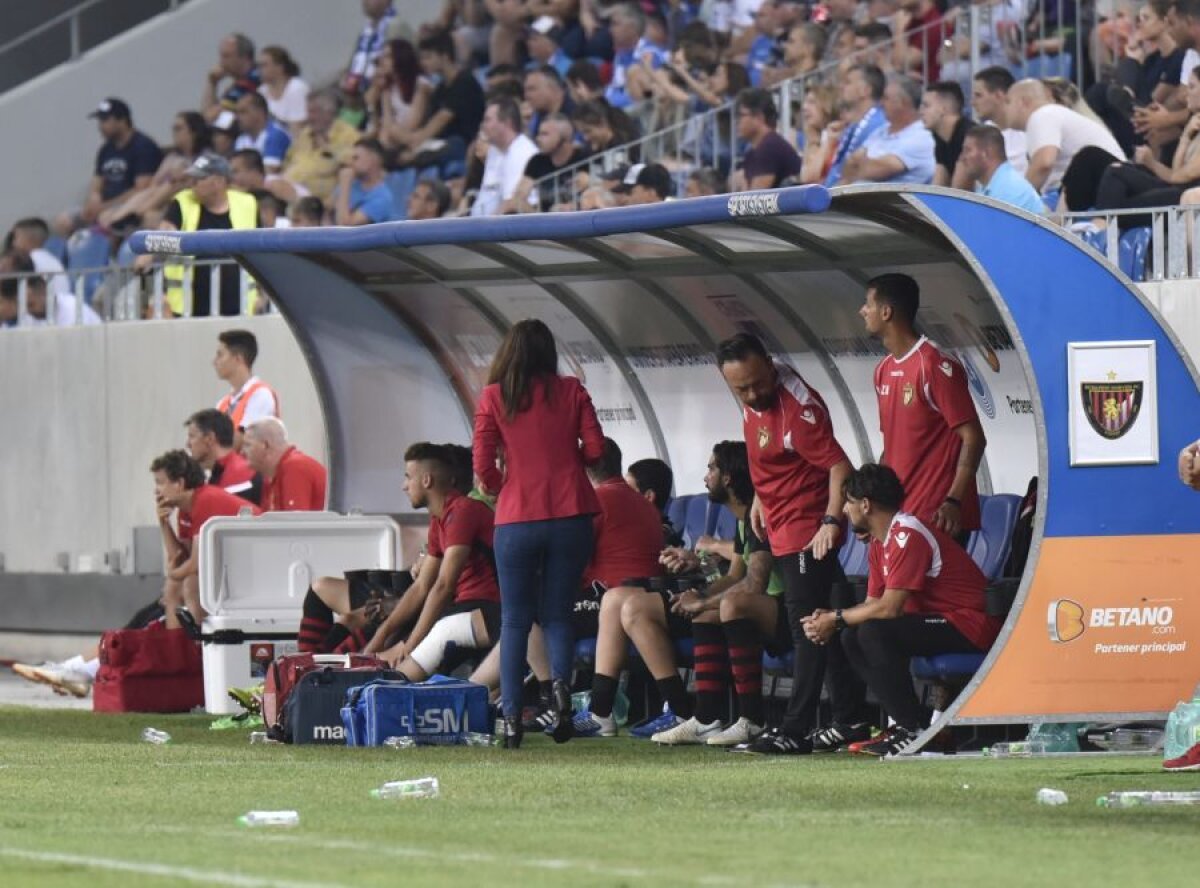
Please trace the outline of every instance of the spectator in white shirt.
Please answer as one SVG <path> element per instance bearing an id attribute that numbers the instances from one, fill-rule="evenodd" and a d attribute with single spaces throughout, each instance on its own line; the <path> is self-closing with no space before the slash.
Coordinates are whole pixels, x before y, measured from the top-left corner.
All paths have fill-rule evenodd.
<path id="1" fill-rule="evenodd" d="M 306 122 L 307 116 L 307 98 L 311 88 L 300 76 L 300 69 L 286 48 L 274 45 L 265 47 L 259 52 L 258 63 L 262 84 L 258 90 L 266 99 L 269 113 L 279 124 L 290 131 Z"/>
<path id="2" fill-rule="evenodd" d="M 11 249 L 29 256 L 36 271 L 41 274 L 46 275 L 51 291 L 57 294 L 70 294 L 71 289 L 61 261 L 44 246 L 49 236 L 48 224 L 42 219 L 35 216 L 16 221 L 9 235 Z"/>
<path id="3" fill-rule="evenodd" d="M 56 293 L 52 295 L 53 307 L 47 292 L 46 279 L 35 274 L 34 264 L 28 255 L 15 251 L 7 257 L 6 265 L 11 272 L 17 275 L 26 275 L 25 317 L 19 317 L 19 277 L 6 277 L 0 281 L 0 325 L 33 326 L 71 326 L 77 323 L 92 325 L 102 322 L 95 311 L 85 304 L 80 309 L 80 301 L 70 292 Z"/>
<path id="4" fill-rule="evenodd" d="M 538 152 L 537 145 L 522 133 L 520 110 L 515 101 L 507 98 L 498 98 L 487 104 L 480 130 L 481 138 L 489 143 L 480 190 L 470 214 L 477 217 L 515 212 L 514 196 L 529 160 Z"/>

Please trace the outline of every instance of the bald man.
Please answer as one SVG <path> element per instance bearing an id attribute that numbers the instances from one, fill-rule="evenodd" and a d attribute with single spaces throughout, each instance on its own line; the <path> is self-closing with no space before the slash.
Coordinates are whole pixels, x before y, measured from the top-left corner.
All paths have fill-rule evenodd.
<path id="1" fill-rule="evenodd" d="M 286 426 L 274 416 L 256 421 L 245 428 L 243 454 L 252 467 L 264 477 L 261 505 L 264 511 L 319 511 L 325 509 L 327 477 L 326 469 L 317 461 L 289 443 Z"/>

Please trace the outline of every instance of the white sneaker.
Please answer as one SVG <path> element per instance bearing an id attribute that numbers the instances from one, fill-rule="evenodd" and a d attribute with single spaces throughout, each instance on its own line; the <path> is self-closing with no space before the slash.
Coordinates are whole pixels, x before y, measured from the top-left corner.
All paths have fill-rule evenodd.
<path id="1" fill-rule="evenodd" d="M 70 694 L 80 698 L 86 697 L 90 692 L 93 680 L 91 676 L 86 673 L 66 668 L 63 663 L 48 662 L 38 666 L 17 663 L 12 666 L 13 672 L 28 680 L 49 685 L 57 692 Z"/>
<path id="2" fill-rule="evenodd" d="M 763 733 L 764 727 L 749 721 L 746 717 L 741 717 L 735 722 L 717 734 L 708 737 L 706 741 L 707 745 L 719 747 L 732 747 L 749 742 Z"/>
<path id="3" fill-rule="evenodd" d="M 707 738 L 722 732 L 723 728 L 721 721 L 714 721 L 708 724 L 701 724 L 694 716 L 671 728 L 654 734 L 651 738 L 653 742 L 666 745 L 696 745 L 705 743 Z"/>

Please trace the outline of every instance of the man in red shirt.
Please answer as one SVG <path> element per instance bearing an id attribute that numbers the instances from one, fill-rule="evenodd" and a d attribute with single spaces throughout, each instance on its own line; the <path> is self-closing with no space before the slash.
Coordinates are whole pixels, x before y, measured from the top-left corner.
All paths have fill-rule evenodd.
<path id="1" fill-rule="evenodd" d="M 690 709 L 686 690 L 675 668 L 670 632 L 685 638 L 689 633 L 687 621 L 670 615 L 665 594 L 647 589 L 650 580 L 663 574 L 658 560 L 663 547 L 663 519 L 655 504 L 628 484 L 622 476 L 622 451 L 611 438 L 604 437 L 601 460 L 586 468 L 602 510 L 594 518 L 594 547 L 592 560 L 584 572 L 584 587 L 577 601 L 574 624 L 578 638 L 596 636 L 596 661 L 589 709 L 575 717 L 576 737 L 615 736 L 617 729 L 612 713 L 620 674 L 631 637 L 672 710 L 677 706 Z M 599 610 L 587 607 L 599 597 Z"/>
<path id="2" fill-rule="evenodd" d="M 826 651 L 809 640 L 800 621 L 819 609 L 829 607 L 833 583 L 844 579 L 838 558 L 838 544 L 842 534 L 843 483 L 853 470 L 843 450 L 834 437 L 829 413 L 821 397 L 790 366 L 771 359 L 761 341 L 749 334 L 739 334 L 719 344 L 716 361 L 727 384 L 743 406 L 744 436 L 756 498 L 750 514 L 752 532 L 768 541 L 785 586 L 785 601 L 794 647 L 793 689 L 781 727 L 764 732 L 747 746 L 747 751 L 765 754 L 809 754 L 813 748 L 808 735 L 814 729 L 826 664 Z M 848 690 L 833 693 L 835 705 L 849 697 Z M 847 670 L 838 670 L 834 677 L 840 682 Z"/>
<path id="3" fill-rule="evenodd" d="M 262 478 L 248 463 L 242 454 L 233 448 L 235 431 L 232 420 L 226 414 L 210 407 L 194 414 L 185 422 L 187 451 L 200 464 L 207 474 L 209 484 L 215 485 L 256 505 L 261 501 L 262 487 Z"/>
<path id="4" fill-rule="evenodd" d="M 940 81 L 940 52 L 947 34 L 953 30 L 942 26 L 942 14 L 934 0 L 901 0 L 900 8 L 895 13 L 892 24 L 895 44 L 895 64 L 899 73 L 909 73 L 928 84 Z"/>
<path id="5" fill-rule="evenodd" d="M 264 477 L 261 506 L 265 512 L 280 511 L 319 511 L 325 508 L 327 475 L 325 468 L 313 458 L 303 453 L 288 442 L 286 427 L 278 418 L 268 417 L 246 427 L 243 449 L 247 462 Z"/>
<path id="6" fill-rule="evenodd" d="M 965 370 L 959 360 L 915 332 L 914 325 L 919 303 L 919 286 L 909 275 L 892 273 L 879 276 L 867 282 L 865 303 L 860 312 L 868 333 L 880 339 L 888 354 L 875 369 L 875 380 L 884 450 L 880 462 L 892 466 L 907 492 L 904 510 L 963 542 L 967 533 L 980 527 L 980 506 L 975 477 L 987 443 L 969 391 Z"/>
<path id="7" fill-rule="evenodd" d="M 855 532 L 868 534 L 881 545 L 871 547 L 867 601 L 846 611 L 818 611 L 804 621 L 804 631 L 816 644 L 826 645 L 838 629 L 843 630 L 842 644 L 854 665 L 896 724 L 877 739 L 852 745 L 851 750 L 882 756 L 902 752 L 921 731 L 923 716 L 908 668 L 911 656 L 986 652 L 998 636 L 1002 620 L 985 612 L 986 579 L 966 552 L 941 530 L 900 509 L 906 493 L 895 472 L 888 466 L 868 464 L 852 474 L 846 483 L 845 512 Z"/>

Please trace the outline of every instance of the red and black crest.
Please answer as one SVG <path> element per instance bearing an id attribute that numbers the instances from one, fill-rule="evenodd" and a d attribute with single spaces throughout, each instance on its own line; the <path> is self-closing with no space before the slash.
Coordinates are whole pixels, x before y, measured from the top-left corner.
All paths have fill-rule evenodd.
<path id="1" fill-rule="evenodd" d="M 1134 424 L 1140 412 L 1143 399 L 1143 382 L 1084 382 L 1079 386 L 1084 407 L 1089 423 L 1098 434 L 1107 439 L 1114 440 L 1123 436 Z"/>

